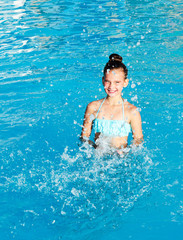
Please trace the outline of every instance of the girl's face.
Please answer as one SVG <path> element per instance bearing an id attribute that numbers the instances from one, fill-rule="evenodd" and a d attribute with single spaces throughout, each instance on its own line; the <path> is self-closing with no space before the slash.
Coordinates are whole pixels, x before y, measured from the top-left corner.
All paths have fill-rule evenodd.
<path id="1" fill-rule="evenodd" d="M 113 97 L 120 95 L 121 95 L 122 89 L 128 85 L 128 79 L 125 79 L 125 75 L 122 69 L 115 69 L 108 71 L 103 78 L 103 83 L 105 91 L 106 92 L 108 96 Z"/>

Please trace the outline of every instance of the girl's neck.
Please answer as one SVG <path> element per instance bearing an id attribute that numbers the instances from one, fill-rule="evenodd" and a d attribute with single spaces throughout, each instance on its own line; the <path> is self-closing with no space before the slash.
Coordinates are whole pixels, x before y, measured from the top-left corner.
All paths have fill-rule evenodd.
<path id="1" fill-rule="evenodd" d="M 121 95 L 119 96 L 112 97 L 108 96 L 107 95 L 106 99 L 110 106 L 111 105 L 117 105 L 122 104 L 123 99 Z"/>

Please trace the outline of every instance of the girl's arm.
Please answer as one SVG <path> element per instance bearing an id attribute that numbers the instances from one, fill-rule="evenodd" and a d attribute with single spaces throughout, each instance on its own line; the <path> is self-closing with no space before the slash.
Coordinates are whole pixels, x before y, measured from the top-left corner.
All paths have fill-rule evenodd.
<path id="1" fill-rule="evenodd" d="M 141 116 L 137 108 L 136 107 L 132 110 L 131 115 L 131 124 L 133 135 L 133 143 L 136 145 L 138 145 L 142 143 L 143 141 L 142 126 L 141 120 Z"/>
<path id="2" fill-rule="evenodd" d="M 94 118 L 94 108 L 92 103 L 89 103 L 87 107 L 85 112 L 83 126 L 80 139 L 82 142 L 86 142 L 86 141 L 91 145 L 94 147 L 96 147 L 95 143 L 94 143 L 90 140 L 89 139 L 89 138 L 91 134 L 92 126 L 92 122 Z"/>
<path id="3" fill-rule="evenodd" d="M 141 117 L 139 112 L 136 107 L 133 106 L 130 114 L 131 121 L 130 122 L 132 128 L 133 136 L 133 144 L 138 145 L 142 143 L 143 141 L 142 126 L 141 121 Z M 125 152 L 124 149 L 122 150 L 117 150 L 117 151 L 119 154 L 123 154 Z"/>

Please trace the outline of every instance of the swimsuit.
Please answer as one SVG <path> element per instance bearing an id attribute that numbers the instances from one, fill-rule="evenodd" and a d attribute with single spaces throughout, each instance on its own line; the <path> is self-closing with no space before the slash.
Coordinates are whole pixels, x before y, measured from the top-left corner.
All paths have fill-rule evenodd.
<path id="1" fill-rule="evenodd" d="M 129 123 L 124 120 L 124 105 L 123 100 L 122 102 L 122 106 L 123 118 L 122 118 L 123 120 L 116 120 L 98 119 L 97 117 L 100 110 L 106 98 L 105 97 L 101 104 L 97 112 L 96 117 L 93 123 L 93 128 L 95 132 L 95 133 L 99 133 L 98 132 L 103 134 L 106 136 L 115 136 L 124 137 L 129 135 L 129 132 L 131 132 L 131 127 Z"/>

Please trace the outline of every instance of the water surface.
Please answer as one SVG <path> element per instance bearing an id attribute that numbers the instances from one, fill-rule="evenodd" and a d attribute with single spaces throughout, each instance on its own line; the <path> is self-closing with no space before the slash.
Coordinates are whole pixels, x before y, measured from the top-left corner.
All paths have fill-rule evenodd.
<path id="1" fill-rule="evenodd" d="M 1 199 L 0 218 L 0 231 L 1 239 L 47 239 L 51 240 L 66 239 L 145 239 L 181 239 L 182 233 L 182 119 L 182 51 L 182 26 L 181 1 L 155 1 L 149 0 L 129 1 L 88 1 L 84 3 L 80 1 L 9 0 L 0 2 L 0 51 L 0 124 L 1 129 L 0 188 Z M 128 66 L 130 83 L 122 96 L 141 110 L 145 142 L 143 148 L 131 149 L 129 154 L 120 158 L 116 155 L 105 157 L 98 156 L 96 152 L 88 147 L 79 148 L 77 144 L 87 103 L 105 96 L 101 81 L 103 68 L 112 52 L 118 53 L 123 56 L 124 63 Z"/>

